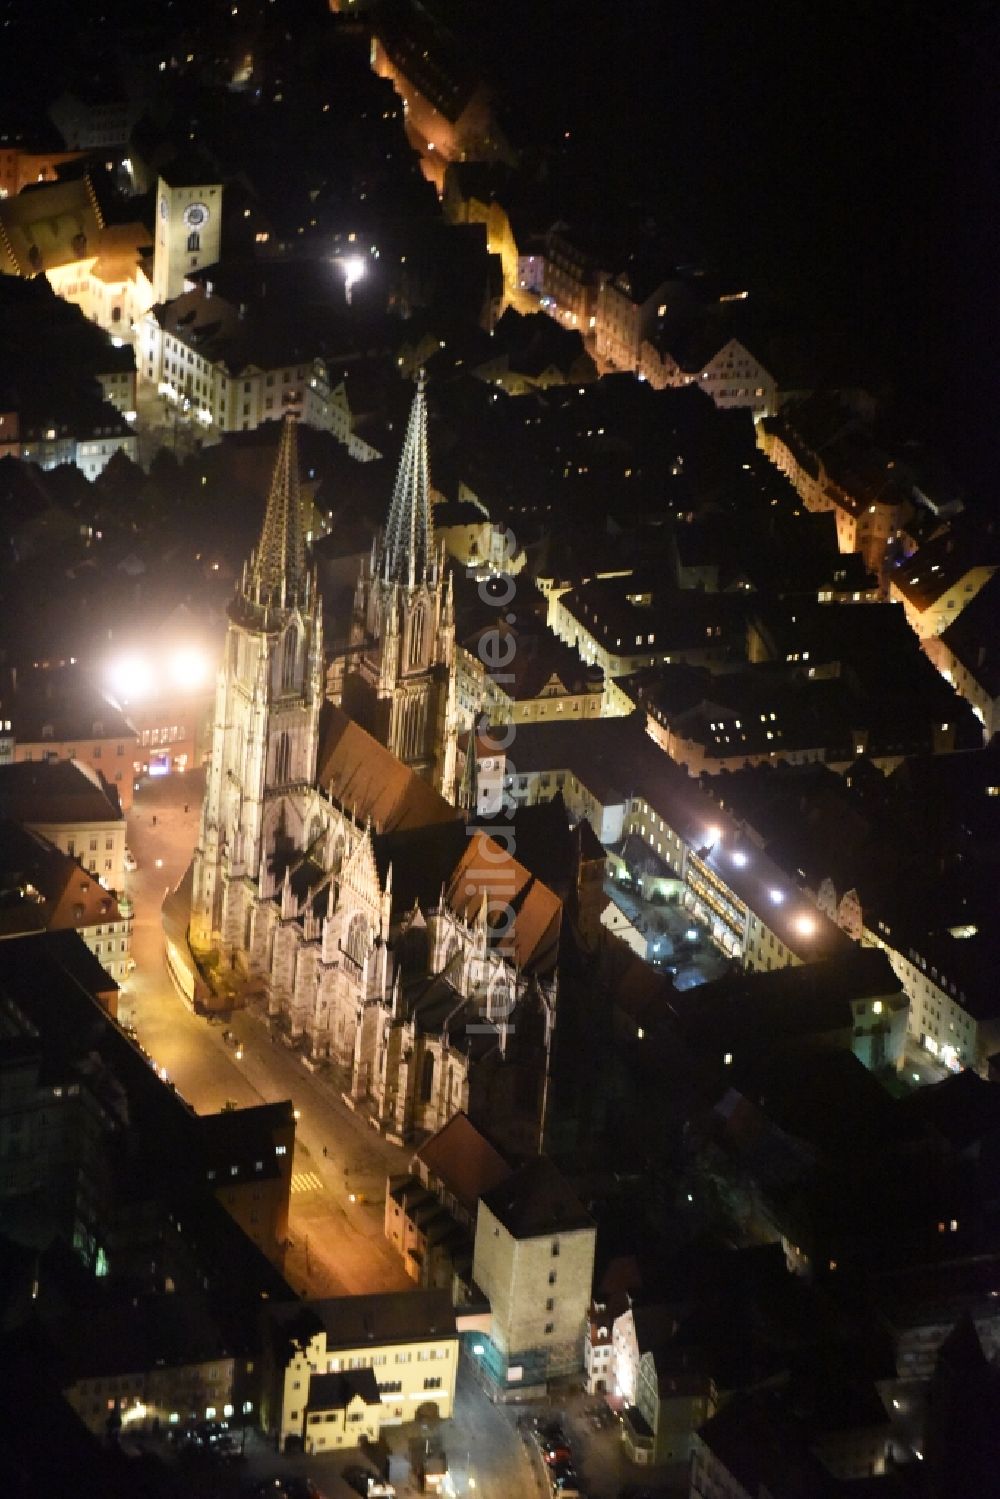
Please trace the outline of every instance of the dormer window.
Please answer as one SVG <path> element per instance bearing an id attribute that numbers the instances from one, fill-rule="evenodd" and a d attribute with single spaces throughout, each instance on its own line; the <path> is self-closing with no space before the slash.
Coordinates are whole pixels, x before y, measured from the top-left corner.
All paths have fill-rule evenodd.
<path id="1" fill-rule="evenodd" d="M 42 728 L 42 739 L 52 739 L 54 736 L 54 726 L 51 724 L 44 724 Z"/>

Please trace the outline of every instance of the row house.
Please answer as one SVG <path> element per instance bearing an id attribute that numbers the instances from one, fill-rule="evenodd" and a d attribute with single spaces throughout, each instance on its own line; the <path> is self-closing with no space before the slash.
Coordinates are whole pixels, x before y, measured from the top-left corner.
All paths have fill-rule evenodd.
<path id="1" fill-rule="evenodd" d="M 598 292 L 602 275 L 595 255 L 581 244 L 565 224 L 558 224 L 547 234 L 541 286 L 541 307 L 561 322 L 586 334 L 595 328 Z"/>
<path id="2" fill-rule="evenodd" d="M 678 388 L 694 384 L 708 394 L 718 409 L 748 409 L 755 418 L 774 415 L 778 408 L 779 394 L 777 380 L 739 339 L 730 338 L 705 362 L 695 367 L 679 362 L 669 350 L 659 347 L 656 341 L 644 338 L 640 351 L 638 374 L 656 389 Z"/>
<path id="3" fill-rule="evenodd" d="M 853 414 L 834 397 L 820 396 L 786 406 L 778 417 L 766 417 L 756 423 L 757 445 L 791 483 L 809 511 L 834 511 L 840 552 L 860 552 L 868 570 L 883 575 L 888 547 L 897 537 L 914 509 L 905 475 L 888 456 L 877 449 Z"/>
<path id="4" fill-rule="evenodd" d="M 940 634 L 924 639 L 924 649 L 942 675 L 969 704 L 983 727 L 984 742 L 988 744 L 1000 727 L 1000 581 L 993 576 L 962 610 L 959 616 Z"/>
<path id="5" fill-rule="evenodd" d="M 658 268 L 644 266 L 638 263 L 612 277 L 603 278 L 597 294 L 593 329 L 597 356 L 621 370 L 638 372 L 640 367 L 640 352 L 658 317 L 662 317 L 666 310 L 666 298 L 670 282 Z"/>

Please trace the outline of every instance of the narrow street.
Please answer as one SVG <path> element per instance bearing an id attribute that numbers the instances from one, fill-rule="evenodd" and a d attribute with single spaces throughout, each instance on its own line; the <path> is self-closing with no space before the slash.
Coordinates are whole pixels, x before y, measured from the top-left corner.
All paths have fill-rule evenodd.
<path id="1" fill-rule="evenodd" d="M 240 1107 L 289 1098 L 299 1110 L 290 1217 L 291 1244 L 285 1272 L 297 1291 L 316 1296 L 410 1289 L 414 1286 L 385 1240 L 382 1229 L 387 1174 L 406 1171 L 409 1151 L 388 1143 L 343 1103 L 331 1082 L 306 1070 L 300 1055 L 273 1042 L 260 1012 L 238 1011 L 227 1026 L 195 1015 L 174 988 L 165 964 L 160 912 L 163 896 L 183 875 L 195 845 L 204 781 L 201 772 L 142 781 L 128 819 L 128 841 L 139 868 L 128 878 L 128 893 L 134 902 L 133 953 L 137 968 L 121 992 L 120 1019 L 134 1026 L 143 1047 L 196 1111 L 210 1114 L 230 1101 Z M 228 1028 L 237 1044 L 223 1039 Z"/>

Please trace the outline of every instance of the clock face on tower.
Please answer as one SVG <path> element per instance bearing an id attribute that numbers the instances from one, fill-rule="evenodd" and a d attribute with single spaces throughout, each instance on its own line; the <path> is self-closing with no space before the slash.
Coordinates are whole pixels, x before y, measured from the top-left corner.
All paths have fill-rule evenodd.
<path id="1" fill-rule="evenodd" d="M 191 203 L 183 212 L 183 221 L 186 227 L 190 229 L 201 229 L 209 219 L 209 210 L 203 203 Z"/>

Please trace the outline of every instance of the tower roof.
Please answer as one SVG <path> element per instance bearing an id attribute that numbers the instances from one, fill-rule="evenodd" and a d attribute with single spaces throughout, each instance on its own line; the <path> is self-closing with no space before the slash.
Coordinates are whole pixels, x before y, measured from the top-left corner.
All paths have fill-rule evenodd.
<path id="1" fill-rule="evenodd" d="M 425 391 L 425 376 L 421 369 L 411 410 L 382 545 L 379 570 L 383 579 L 412 586 L 427 579 L 433 555 L 433 529 L 431 513 L 429 468 L 427 450 Z"/>
<path id="2" fill-rule="evenodd" d="M 284 608 L 306 601 L 308 580 L 300 498 L 295 419 L 288 415 L 284 422 L 259 542 L 248 569 L 245 592 L 253 603 Z"/>

